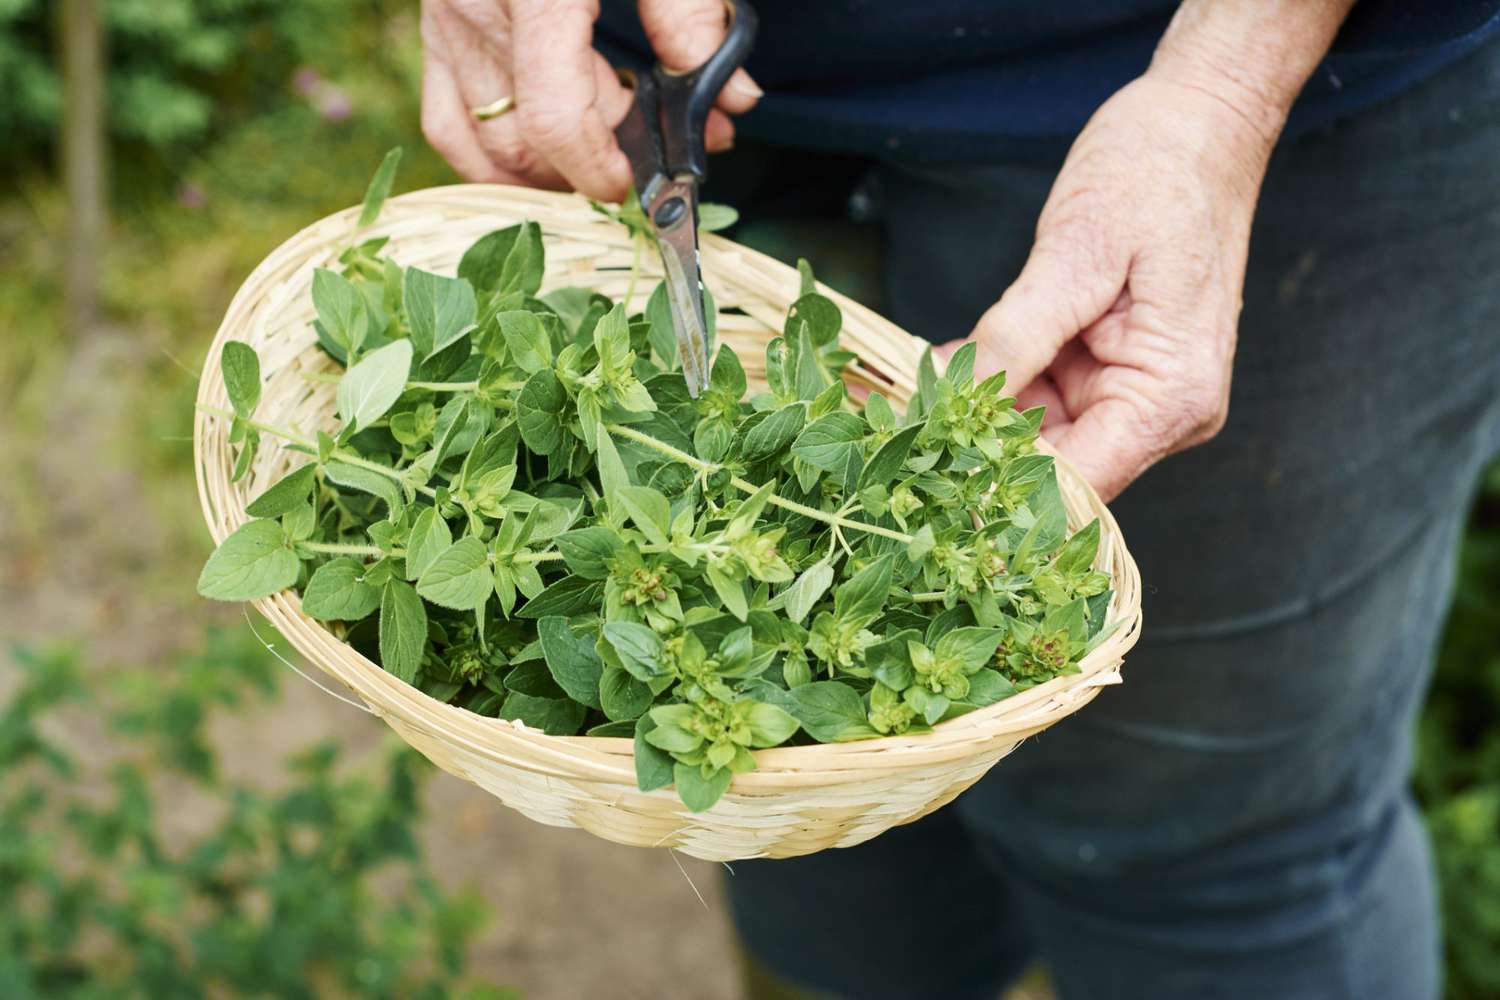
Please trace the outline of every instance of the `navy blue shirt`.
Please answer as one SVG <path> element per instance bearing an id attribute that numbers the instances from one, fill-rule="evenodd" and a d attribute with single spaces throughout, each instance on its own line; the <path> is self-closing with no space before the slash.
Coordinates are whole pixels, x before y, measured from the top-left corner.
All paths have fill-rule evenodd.
<path id="1" fill-rule="evenodd" d="M 785 145 L 830 151 L 891 154 L 933 159 L 980 159 L 1003 151 L 1017 140 L 1062 138 L 1074 135 L 1103 100 L 1144 70 L 1177 5 L 1171 0 L 753 0 L 761 27 L 747 68 L 768 93 L 758 107 L 739 121 L 740 134 Z M 1315 130 L 1397 93 L 1500 34 L 1500 0 L 1365 0 L 1357 5 L 1324 62 L 1310 78 L 1288 121 L 1287 134 Z M 632 3 L 606 0 L 599 28 L 599 46 L 612 56 L 639 63 L 648 51 Z"/>

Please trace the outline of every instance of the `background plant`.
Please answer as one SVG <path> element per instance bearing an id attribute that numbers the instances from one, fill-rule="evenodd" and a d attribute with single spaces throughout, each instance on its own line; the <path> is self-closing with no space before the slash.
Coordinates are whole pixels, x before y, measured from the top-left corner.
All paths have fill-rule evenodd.
<path id="1" fill-rule="evenodd" d="M 312 745 L 289 760 L 289 785 L 275 793 L 223 780 L 204 728 L 210 716 L 274 694 L 276 664 L 257 646 L 214 631 L 206 649 L 152 669 L 123 668 L 109 688 L 91 694 L 81 682 L 83 665 L 72 650 L 14 650 L 19 674 L 0 715 L 0 994 L 11 998 L 144 996 L 182 998 L 229 994 L 286 997 L 438 997 L 454 995 L 464 971 L 468 943 L 483 924 L 485 910 L 471 896 L 447 894 L 428 874 L 412 831 L 425 764 L 405 747 L 390 754 L 376 773 L 343 774 L 333 745 Z M 65 731 L 85 713 L 102 716 L 134 749 L 127 758 L 87 764 L 55 731 Z M 207 830 L 188 833 L 168 830 L 173 803 L 197 794 L 216 802 L 218 817 Z M 502 997 L 500 990 L 473 988 L 465 996 Z"/>
<path id="2" fill-rule="evenodd" d="M 1432 691 L 1418 727 L 1419 748 L 1416 789 L 1427 813 L 1442 890 L 1448 995 L 1455 1000 L 1477 1000 L 1500 995 L 1500 467 L 1492 467 L 1478 496 L 1462 553 L 1453 610 L 1440 649 Z"/>
<path id="3" fill-rule="evenodd" d="M 211 139 L 228 134 L 236 124 L 285 106 L 288 96 L 300 96 L 324 117 L 343 118 L 352 113 L 356 93 L 328 81 L 324 76 L 366 56 L 384 28 L 382 20 L 402 13 L 399 4 L 372 0 L 111 0 L 102 5 L 109 46 L 109 130 L 116 141 L 176 168 Z M 0 126 L 7 136 L 7 160 L 40 157 L 51 144 L 61 111 L 62 87 L 51 30 L 56 6 L 46 0 L 0 0 L 0 90 L 9 95 L 0 104 Z"/>

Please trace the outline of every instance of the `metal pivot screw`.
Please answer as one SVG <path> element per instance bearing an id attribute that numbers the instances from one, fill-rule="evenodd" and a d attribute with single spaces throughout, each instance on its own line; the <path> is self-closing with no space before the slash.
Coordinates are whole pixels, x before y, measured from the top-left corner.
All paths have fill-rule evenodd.
<path id="1" fill-rule="evenodd" d="M 675 196 L 663 202 L 655 211 L 654 220 L 657 227 L 664 230 L 672 228 L 686 216 L 687 210 L 687 205 L 683 197 Z"/>

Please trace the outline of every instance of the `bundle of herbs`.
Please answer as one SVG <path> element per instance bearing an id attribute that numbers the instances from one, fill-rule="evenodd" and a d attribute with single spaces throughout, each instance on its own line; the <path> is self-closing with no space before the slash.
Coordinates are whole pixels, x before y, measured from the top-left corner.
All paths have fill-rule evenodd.
<path id="1" fill-rule="evenodd" d="M 1069 671 L 1102 637 L 1110 579 L 1092 568 L 1101 536 L 1097 520 L 1070 537 L 1052 459 L 1035 451 L 1041 409 L 1018 411 L 1001 374 L 975 381 L 972 345 L 959 351 L 939 376 L 928 353 L 904 416 L 877 392 L 857 406 L 845 391 L 840 308 L 817 290 L 804 261 L 801 292 L 765 353 L 765 391 L 747 396 L 747 376 L 733 349 L 718 347 L 708 390 L 692 400 L 680 372 L 665 289 L 658 286 L 641 314 L 588 289 L 563 288 L 541 295 L 544 259 L 540 228 L 530 222 L 486 234 L 463 255 L 454 278 L 396 264 L 381 238 L 357 244 L 311 282 L 318 343 L 343 372 L 303 376 L 337 384 L 338 431 L 311 433 L 258 420 L 260 361 L 248 344 L 227 342 L 220 363 L 228 398 L 240 479 L 265 435 L 310 458 L 248 504 L 251 520 L 218 545 L 197 583 L 204 597 L 240 601 L 297 588 L 304 611 L 401 679 L 439 700 L 557 734 L 632 738 L 640 789 L 674 786 L 689 810 L 707 810 L 764 747 L 918 732 Z M 360 224 L 372 222 L 390 186 L 391 158 L 373 181 Z M 628 208 L 616 217 L 642 235 Z"/>

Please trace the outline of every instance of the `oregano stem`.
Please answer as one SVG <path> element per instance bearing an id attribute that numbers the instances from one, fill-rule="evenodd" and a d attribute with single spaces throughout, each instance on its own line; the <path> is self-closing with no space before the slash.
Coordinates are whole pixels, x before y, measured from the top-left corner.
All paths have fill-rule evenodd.
<path id="1" fill-rule="evenodd" d="M 771 504 L 827 524 L 861 531 L 909 544 L 914 540 L 910 535 L 877 525 L 836 516 L 782 497 L 773 492 L 768 499 Z M 752 494 L 758 491 L 758 486 L 738 477 L 733 477 L 730 482 L 744 492 Z"/>
<path id="2" fill-rule="evenodd" d="M 857 530 L 910 544 L 913 540 L 912 536 L 895 530 L 839 516 L 790 500 L 772 492 L 767 499 L 771 504 L 823 523 Z M 724 466 L 702 460 L 658 439 L 625 425 L 609 424 L 605 427 L 610 433 L 622 436 L 659 452 L 700 472 L 709 473 L 722 470 Z M 743 492 L 753 494 L 759 491 L 760 487 L 740 477 L 731 477 L 731 484 Z"/>
<path id="3" fill-rule="evenodd" d="M 524 552 L 511 557 L 511 562 L 528 563 L 534 563 L 560 560 L 564 558 L 560 552 L 550 551 L 543 552 Z"/>
<path id="4" fill-rule="evenodd" d="M 403 558 L 406 554 L 405 549 L 393 549 L 388 551 L 372 545 L 365 545 L 334 543 L 299 542 L 300 547 L 308 551 L 325 554 L 366 556 L 378 558 L 388 556 Z M 554 551 L 545 552 L 524 552 L 512 556 L 511 561 L 522 563 L 535 563 L 562 560 L 562 554 Z"/>
<path id="5" fill-rule="evenodd" d="M 633 241 L 633 254 L 629 281 L 623 301 L 627 310 L 633 297 L 639 276 L 642 251 L 642 247 L 644 240 L 641 234 L 635 234 Z"/>
<path id="6" fill-rule="evenodd" d="M 435 393 L 473 393 L 478 390 L 478 378 L 471 382 L 407 382 L 407 388 L 424 388 Z M 328 385 L 338 385 L 339 379 L 345 378 L 337 372 L 297 372 L 298 375 L 310 382 L 323 382 Z"/>
<path id="7" fill-rule="evenodd" d="M 347 555 L 357 555 L 375 557 L 382 557 L 388 554 L 393 556 L 400 557 L 406 554 L 401 550 L 394 550 L 389 553 L 377 546 L 352 544 L 308 542 L 304 541 L 297 544 L 308 551 L 326 554 Z"/>
<path id="8" fill-rule="evenodd" d="M 335 449 L 330 455 L 330 459 L 339 461 L 345 464 L 369 470 L 386 477 L 400 485 L 405 484 L 405 478 L 399 470 L 390 467 L 342 449 Z M 416 491 L 427 496 L 435 496 L 436 492 L 433 488 L 425 486 L 416 486 Z"/>
<path id="9" fill-rule="evenodd" d="M 238 419 L 242 423 L 254 429 L 288 441 L 308 449 L 316 449 L 317 445 L 316 441 L 301 436 L 287 429 L 240 417 L 233 412 L 214 407 L 199 405 L 198 410 L 209 415 L 232 421 Z"/>
<path id="10" fill-rule="evenodd" d="M 349 465 L 366 469 L 386 477 L 399 484 L 404 484 L 405 479 L 399 470 L 373 461 L 343 449 L 335 449 L 329 457 Z M 316 454 L 318 446 L 316 441 L 304 438 L 287 429 L 252 420 L 238 418 L 243 423 L 257 430 L 288 441 Z M 208 406 L 199 406 L 199 411 L 225 419 L 236 420 L 236 415 L 228 411 Z M 427 496 L 436 496 L 436 491 L 428 486 L 417 486 L 416 491 Z"/>
<path id="11" fill-rule="evenodd" d="M 409 389 L 421 389 L 439 392 L 466 392 L 477 391 L 479 387 L 479 382 L 476 380 L 464 382 L 411 381 L 405 386 Z"/>

